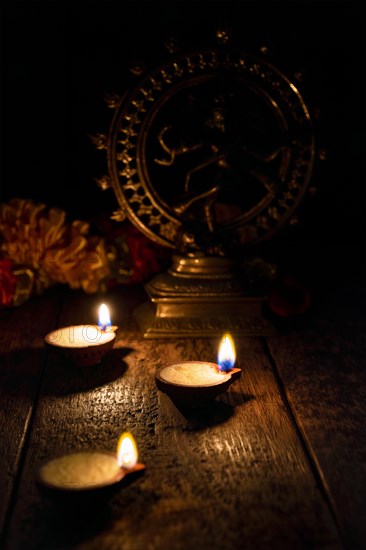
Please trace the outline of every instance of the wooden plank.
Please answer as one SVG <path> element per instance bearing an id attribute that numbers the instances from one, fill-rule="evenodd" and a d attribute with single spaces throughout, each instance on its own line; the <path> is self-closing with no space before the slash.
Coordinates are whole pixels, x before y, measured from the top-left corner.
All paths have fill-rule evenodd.
<path id="1" fill-rule="evenodd" d="M 0 310 L 0 434 L 0 533 L 2 532 L 7 508 L 17 472 L 22 451 L 34 404 L 40 384 L 45 355 L 43 340 L 44 334 L 49 330 L 55 327 L 59 310 L 59 300 L 53 292 L 41 297 L 35 298 L 18 308 Z M 41 310 L 43 315 L 38 315 Z"/>
<path id="2" fill-rule="evenodd" d="M 307 445 L 317 464 L 347 542 L 350 548 L 366 548 L 366 449 L 365 445 L 366 417 L 366 320 L 363 296 L 352 292 L 338 293 L 329 301 L 318 302 L 316 314 L 317 322 L 315 328 L 285 334 L 269 339 L 269 346 L 284 386 L 290 404 Z"/>
<path id="3" fill-rule="evenodd" d="M 267 548 L 342 548 L 336 527 L 284 405 L 267 358 L 259 341 L 242 339 L 237 345 L 243 376 L 220 400 L 201 412 L 181 411 L 155 387 L 154 372 L 157 367 L 180 359 L 215 360 L 217 343 L 212 340 L 142 341 L 131 324 L 131 331 L 121 330 L 115 348 L 101 365 L 81 372 L 67 366 L 53 356 L 49 358 L 17 501 L 9 528 L 6 549 L 65 548 L 102 549 L 121 548 L 128 550 L 198 548 L 202 549 Z M 140 452 L 140 456 L 147 466 L 145 475 L 117 492 L 107 506 L 85 512 L 80 509 L 71 515 L 43 497 L 35 483 L 35 469 L 45 460 L 57 454 L 79 449 L 114 449 L 120 433 L 127 429 L 134 433 Z M 61 325 L 85 322 L 95 305 L 95 297 L 85 297 L 66 304 Z M 122 322 L 123 301 L 121 296 L 118 323 Z"/>

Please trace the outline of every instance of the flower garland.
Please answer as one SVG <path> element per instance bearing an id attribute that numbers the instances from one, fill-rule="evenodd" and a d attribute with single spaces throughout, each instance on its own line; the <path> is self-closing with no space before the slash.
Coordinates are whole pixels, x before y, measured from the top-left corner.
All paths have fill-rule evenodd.
<path id="1" fill-rule="evenodd" d="M 0 306 L 9 306 L 18 305 L 28 299 L 32 293 L 40 293 L 54 284 L 67 284 L 70 288 L 83 290 L 88 293 L 103 291 L 120 283 L 141 282 L 161 269 L 161 259 L 167 255 L 162 254 L 159 247 L 150 241 L 136 229 L 127 225 L 112 229 L 109 223 L 104 223 L 104 234 L 98 235 L 90 234 L 90 223 L 78 220 L 67 224 L 65 211 L 55 208 L 47 208 L 45 204 L 37 204 L 30 200 L 16 198 L 0 205 Z"/>

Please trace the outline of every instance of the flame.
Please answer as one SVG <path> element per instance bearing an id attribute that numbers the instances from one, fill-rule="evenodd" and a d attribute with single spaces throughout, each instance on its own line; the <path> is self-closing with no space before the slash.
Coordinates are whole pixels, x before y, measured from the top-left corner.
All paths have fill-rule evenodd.
<path id="1" fill-rule="evenodd" d="M 131 433 L 125 431 L 121 436 L 118 442 L 117 449 L 117 457 L 118 465 L 122 468 L 128 469 L 132 468 L 136 465 L 138 457 L 138 452 L 137 448 L 136 443 Z"/>
<path id="2" fill-rule="evenodd" d="M 231 370 L 235 364 L 236 356 L 235 346 L 231 335 L 227 333 L 223 337 L 219 348 L 218 357 L 219 370 L 227 372 Z"/>
<path id="3" fill-rule="evenodd" d="M 99 314 L 98 325 L 102 331 L 106 331 L 111 327 L 111 323 L 110 316 L 108 308 L 105 304 L 101 304 L 99 311 Z"/>

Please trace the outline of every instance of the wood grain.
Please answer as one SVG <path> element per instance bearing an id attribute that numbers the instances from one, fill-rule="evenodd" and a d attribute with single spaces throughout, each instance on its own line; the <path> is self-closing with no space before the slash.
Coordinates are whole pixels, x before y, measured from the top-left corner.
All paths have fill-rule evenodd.
<path id="1" fill-rule="evenodd" d="M 34 298 L 20 308 L 6 309 L 0 311 L 0 424 L 0 533 L 3 532 L 5 515 L 13 488 L 20 460 L 36 397 L 41 381 L 42 370 L 45 358 L 43 338 L 47 332 L 55 327 L 59 310 L 59 298 L 50 293 L 40 298 Z"/>
<path id="2" fill-rule="evenodd" d="M 278 369 L 288 399 L 307 445 L 319 470 L 348 546 L 353 549 L 366 549 L 366 448 L 365 444 L 366 420 L 366 320 L 363 296 L 350 292 L 336 294 L 337 298 L 317 305 L 317 319 L 312 328 L 275 337 L 269 340 L 269 346 Z"/>
<path id="3" fill-rule="evenodd" d="M 156 389 L 154 375 L 156 368 L 180 359 L 215 360 L 218 342 L 208 339 L 166 341 L 142 341 L 135 327 L 125 316 L 128 299 L 116 303 L 118 323 L 126 322 L 113 349 L 100 365 L 85 370 L 75 369 L 53 354 L 48 357 L 37 413 L 34 421 L 17 500 L 9 527 L 6 550 L 62 548 L 144 550 L 170 550 L 192 548 L 225 550 L 241 548 L 342 548 L 337 529 L 284 404 L 268 359 L 260 341 L 244 339 L 236 342 L 242 377 L 217 401 L 203 411 L 180 411 L 167 397 Z M 83 508 L 61 505 L 44 497 L 35 482 L 35 473 L 41 462 L 58 454 L 78 449 L 114 449 L 119 435 L 124 430 L 132 431 L 138 444 L 141 460 L 148 466 L 143 476 L 117 491 L 108 504 L 100 502 Z M 87 322 L 98 298 L 74 296 L 65 304 L 60 325 Z"/>

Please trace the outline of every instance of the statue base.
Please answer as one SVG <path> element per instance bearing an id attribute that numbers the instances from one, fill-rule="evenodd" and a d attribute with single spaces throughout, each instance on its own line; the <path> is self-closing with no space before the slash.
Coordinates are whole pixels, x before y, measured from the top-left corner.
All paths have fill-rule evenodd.
<path id="1" fill-rule="evenodd" d="M 246 282 L 238 269 L 235 261 L 227 258 L 194 255 L 190 256 L 174 256 L 172 266 L 168 271 L 153 278 L 145 287 L 151 301 L 141 305 L 134 312 L 134 317 L 146 339 L 158 339 L 194 337 L 219 337 L 226 332 L 243 336 L 263 336 L 275 334 L 276 330 L 270 322 L 263 317 L 262 310 L 266 297 L 255 292 L 252 285 Z"/>

